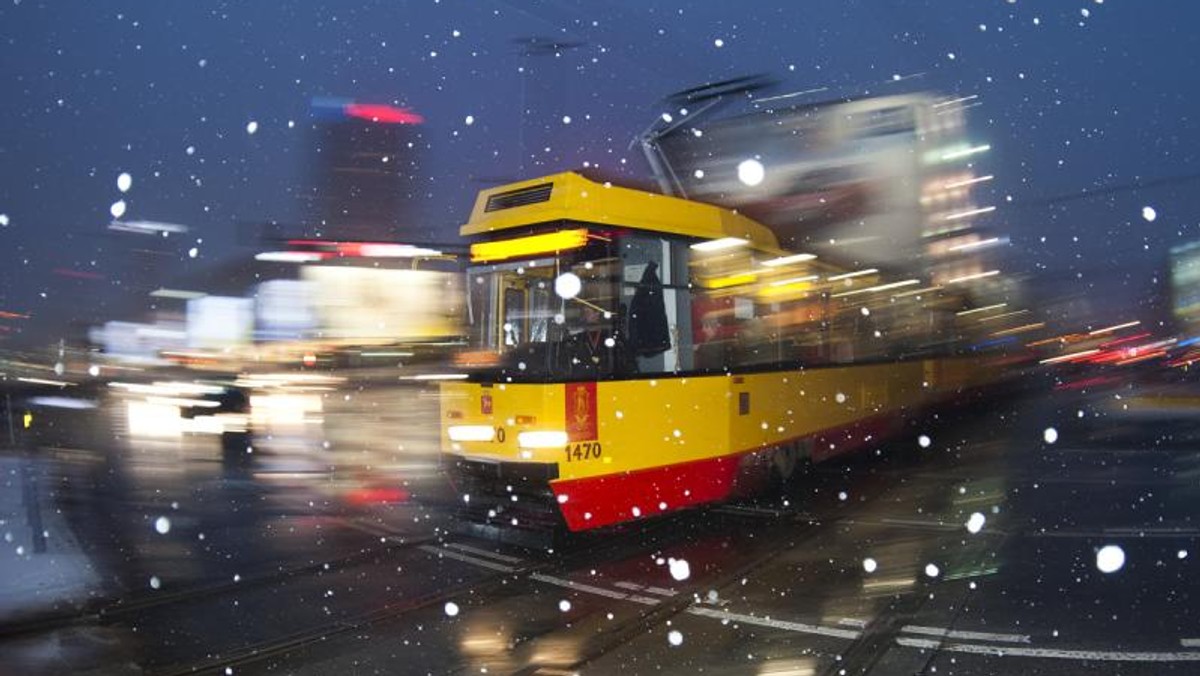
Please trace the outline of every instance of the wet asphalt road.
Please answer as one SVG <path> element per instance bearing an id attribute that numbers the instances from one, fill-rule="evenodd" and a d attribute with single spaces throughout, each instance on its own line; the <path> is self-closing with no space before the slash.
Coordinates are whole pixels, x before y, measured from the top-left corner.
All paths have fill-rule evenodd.
<path id="1" fill-rule="evenodd" d="M 83 543 L 106 572 L 103 612 L 5 637 L 0 649 L 25 673 L 184 673 L 196 668 L 242 674 L 411 673 L 1025 674 L 1052 673 L 1190 674 L 1200 671 L 1200 624 L 1192 603 L 1200 495 L 1200 408 L 1152 398 L 1153 386 L 1110 386 L 1097 391 L 1061 390 L 1039 381 L 1015 397 L 913 424 L 908 434 L 849 462 L 817 465 L 782 496 L 686 514 L 548 549 L 521 549 L 456 533 L 452 494 L 432 470 L 432 433 L 421 424 L 435 402 L 419 391 L 356 393 L 315 425 L 254 442 L 260 455 L 247 467 L 222 466 L 212 439 L 104 442 L 102 413 L 86 423 L 95 433 L 48 451 L 57 469 L 56 497 Z M 354 486 L 383 484 L 408 480 L 404 502 L 376 504 L 355 499 Z M 1125 561 L 1114 573 L 1097 568 L 1119 550 Z M 387 419 L 370 413 L 381 409 L 406 413 Z M 162 515 L 172 523 L 166 534 L 155 528 Z"/>

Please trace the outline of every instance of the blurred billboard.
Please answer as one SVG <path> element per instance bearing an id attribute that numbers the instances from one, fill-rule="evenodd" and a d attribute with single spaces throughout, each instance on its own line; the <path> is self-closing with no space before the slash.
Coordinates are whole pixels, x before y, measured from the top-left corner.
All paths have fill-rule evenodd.
<path id="1" fill-rule="evenodd" d="M 313 293 L 313 307 L 324 340 L 364 345 L 445 340 L 461 335 L 462 292 L 460 275 L 441 271 L 334 266 L 305 266 L 300 274 Z"/>
<path id="2" fill-rule="evenodd" d="M 252 342 L 254 323 L 254 303 L 253 299 L 221 296 L 206 296 L 188 300 L 186 320 L 187 332 L 187 344 L 190 349 L 223 350 L 244 346 Z"/>
<path id="3" fill-rule="evenodd" d="M 255 305 L 256 321 L 255 338 L 260 341 L 299 340 L 307 338 L 317 327 L 317 319 L 314 311 L 312 299 L 313 295 L 312 283 L 303 280 L 277 279 L 260 283 L 255 294 Z"/>

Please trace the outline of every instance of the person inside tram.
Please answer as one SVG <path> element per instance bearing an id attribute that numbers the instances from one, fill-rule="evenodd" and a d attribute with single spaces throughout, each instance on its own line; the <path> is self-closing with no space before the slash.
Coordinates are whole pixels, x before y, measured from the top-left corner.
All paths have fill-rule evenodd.
<path id="1" fill-rule="evenodd" d="M 571 375 L 619 375 L 634 372 L 636 366 L 623 335 L 621 317 L 604 311 L 589 303 L 582 305 L 580 329 L 566 335 L 563 352 L 566 372 Z"/>

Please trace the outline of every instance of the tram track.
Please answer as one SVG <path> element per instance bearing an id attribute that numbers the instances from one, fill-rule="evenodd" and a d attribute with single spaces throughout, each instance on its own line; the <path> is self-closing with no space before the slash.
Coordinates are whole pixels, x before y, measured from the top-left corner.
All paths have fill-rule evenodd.
<path id="1" fill-rule="evenodd" d="M 307 564 L 196 584 L 174 591 L 140 594 L 129 599 L 105 600 L 90 605 L 79 611 L 35 617 L 0 626 L 0 641 L 79 626 L 112 624 L 137 613 L 191 602 L 237 591 L 245 591 L 312 574 L 335 572 L 369 560 L 384 553 L 422 546 L 438 540 L 438 535 L 424 535 L 383 538 L 378 546 L 365 547 L 344 556 Z"/>
<path id="2" fill-rule="evenodd" d="M 719 507 L 705 511 L 763 524 L 763 530 L 753 534 L 768 544 L 763 551 L 754 554 L 746 561 L 727 572 L 701 583 L 690 585 L 671 596 L 652 599 L 653 603 L 643 603 L 648 608 L 606 631 L 602 639 L 591 646 L 570 664 L 532 665 L 522 673 L 543 673 L 545 669 L 571 671 L 585 667 L 625 644 L 635 637 L 665 625 L 674 618 L 699 606 L 705 591 L 725 588 L 751 575 L 787 552 L 820 535 L 825 524 L 813 521 L 808 514 L 798 512 L 788 513 L 782 510 L 770 510 L 775 518 L 771 523 L 763 519 L 767 512 L 723 510 Z M 804 526 L 800 531 L 795 530 L 798 524 Z"/>
<path id="3" fill-rule="evenodd" d="M 648 538 L 656 542 L 663 532 L 668 539 L 683 537 L 678 529 L 672 529 L 678 517 L 645 524 L 606 538 L 597 546 L 594 537 L 585 537 L 568 546 L 564 553 L 551 548 L 546 554 L 557 558 L 527 561 L 482 548 L 489 541 L 468 537 L 462 538 L 463 542 L 442 537 L 411 543 L 430 555 L 452 559 L 473 558 L 472 564 L 493 571 L 482 578 L 451 586 L 367 611 L 268 640 L 244 645 L 220 655 L 197 662 L 149 667 L 146 672 L 160 676 L 181 676 L 185 674 L 216 673 L 290 653 L 335 637 L 401 618 L 442 603 L 468 597 L 475 603 L 497 589 L 544 572 L 553 572 L 604 557 L 619 555 L 633 544 L 642 546 Z M 490 561 L 472 554 L 492 557 Z"/>

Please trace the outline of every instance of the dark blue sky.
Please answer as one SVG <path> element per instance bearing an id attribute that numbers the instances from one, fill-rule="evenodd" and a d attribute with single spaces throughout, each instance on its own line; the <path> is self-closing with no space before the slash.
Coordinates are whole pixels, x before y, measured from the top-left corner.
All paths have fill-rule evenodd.
<path id="1" fill-rule="evenodd" d="M 971 121 L 973 135 L 994 146 L 985 168 L 997 175 L 992 201 L 1001 207 L 992 224 L 1013 234 L 1012 265 L 1039 274 L 1032 285 L 1044 293 L 1089 292 L 1115 302 L 1133 302 L 1149 293 L 1171 245 L 1199 238 L 1200 181 L 1188 180 L 1052 204 L 1045 201 L 1084 191 L 1197 174 L 1200 90 L 1196 85 L 1199 6 L 1191 2 L 982 0 L 753 2 L 521 2 L 473 1 L 222 3 L 142 2 L 62 3 L 5 0 L 0 9 L 0 215 L 0 310 L 85 319 L 116 305 L 126 265 L 106 229 L 120 171 L 133 175 L 126 218 L 180 222 L 192 228 L 171 266 L 185 272 L 240 253 L 237 222 L 271 220 L 293 223 L 305 216 L 295 195 L 307 172 L 309 103 L 314 96 L 336 96 L 409 105 L 425 116 L 422 186 L 409 214 L 436 240 L 447 240 L 465 217 L 483 178 L 515 178 L 593 164 L 610 173 L 645 179 L 646 166 L 628 141 L 660 112 L 663 95 L 704 81 L 767 72 L 787 91 L 825 86 L 840 94 L 887 93 L 891 76 L 923 73 L 920 88 L 983 98 Z M 585 43 L 559 57 L 523 58 L 512 40 L 535 35 Z M 1139 216 L 1147 203 L 1160 215 L 1152 224 Z M 520 116 L 523 82 L 532 115 Z M 63 276 L 63 270 L 99 275 L 87 280 Z"/>

